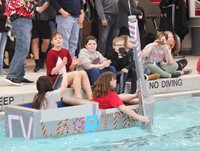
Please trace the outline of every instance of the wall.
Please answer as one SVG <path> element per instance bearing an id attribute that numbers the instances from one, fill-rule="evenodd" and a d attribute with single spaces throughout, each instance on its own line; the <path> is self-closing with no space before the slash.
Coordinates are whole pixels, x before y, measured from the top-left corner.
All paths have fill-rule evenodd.
<path id="1" fill-rule="evenodd" d="M 159 3 L 150 3 L 150 1 L 148 0 L 139 0 L 139 6 L 143 7 L 145 11 L 146 16 L 147 15 L 155 15 L 159 17 L 160 17 L 160 12 Z M 190 31 L 188 35 L 187 33 L 187 35 L 184 39 L 182 43 L 181 53 L 188 54 L 192 53 L 191 52 L 191 33 Z M 147 33 L 152 33 L 156 34 L 154 27 L 153 29 L 153 24 L 151 20 L 147 19 L 146 22 Z M 160 22 L 158 18 L 157 23 L 159 27 L 159 22 Z"/>

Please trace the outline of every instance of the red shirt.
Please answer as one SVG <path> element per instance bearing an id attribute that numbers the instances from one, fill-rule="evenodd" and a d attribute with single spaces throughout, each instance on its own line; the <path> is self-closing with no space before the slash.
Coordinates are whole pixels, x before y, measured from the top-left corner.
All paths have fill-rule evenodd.
<path id="1" fill-rule="evenodd" d="M 123 103 L 115 91 L 111 91 L 107 94 L 109 95 L 103 96 L 101 96 L 97 98 L 93 98 L 94 101 L 99 103 L 99 108 L 102 109 L 117 108 L 119 108 L 119 106 L 124 105 Z"/>
<path id="2" fill-rule="evenodd" d="M 12 0 L 8 1 L 8 2 L 6 6 L 6 12 L 7 16 L 17 15 L 31 18 L 33 15 L 33 7 L 34 7 L 33 3 L 27 0 L 28 1 L 15 0 Z"/>
<path id="3" fill-rule="evenodd" d="M 47 75 L 50 76 L 51 79 L 53 83 L 54 83 L 58 75 L 59 74 L 51 75 L 52 68 L 53 69 L 56 65 L 57 61 L 59 57 L 62 59 L 65 57 L 67 57 L 66 71 L 69 71 L 69 68 L 72 62 L 72 59 L 70 55 L 69 51 L 63 48 L 59 51 L 58 51 L 51 49 L 48 53 L 46 59 L 46 63 Z"/>

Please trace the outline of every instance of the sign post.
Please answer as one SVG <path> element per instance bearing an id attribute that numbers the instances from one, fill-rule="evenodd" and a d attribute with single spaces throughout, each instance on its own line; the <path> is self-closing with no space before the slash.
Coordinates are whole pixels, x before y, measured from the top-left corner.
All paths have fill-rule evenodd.
<path id="1" fill-rule="evenodd" d="M 144 76 L 143 61 L 142 63 L 141 51 L 140 38 L 139 34 L 138 23 L 135 15 L 131 15 L 128 19 L 128 23 L 129 27 L 130 35 L 131 40 L 134 54 L 134 58 L 135 62 L 137 75 L 139 92 L 140 92 L 139 96 L 139 100 L 140 104 L 139 109 L 140 114 L 145 115 L 143 116 L 148 116 L 150 122 L 149 123 L 145 125 L 143 124 L 144 127 L 149 130 L 152 131 L 153 122 L 154 110 L 154 106 L 155 100 L 154 102 L 154 97 L 147 94 L 147 90 L 145 81 Z"/>

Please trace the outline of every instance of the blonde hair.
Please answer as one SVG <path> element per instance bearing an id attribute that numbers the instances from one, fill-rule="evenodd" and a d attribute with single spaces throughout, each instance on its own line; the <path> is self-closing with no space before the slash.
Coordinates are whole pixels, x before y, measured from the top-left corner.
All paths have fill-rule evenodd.
<path id="1" fill-rule="evenodd" d="M 112 42 L 113 46 L 118 42 L 122 42 L 122 40 L 125 44 L 125 40 L 121 37 L 115 37 Z"/>
<path id="2" fill-rule="evenodd" d="M 123 43 L 125 43 L 124 48 L 126 50 L 130 49 L 130 47 L 129 49 L 127 45 L 128 41 L 128 37 L 129 38 L 131 37 L 127 35 L 120 35 L 122 36 L 119 36 L 123 38 L 125 42 Z"/>
<path id="3" fill-rule="evenodd" d="M 170 31 L 166 31 L 164 32 L 167 36 L 166 38 L 167 42 L 168 40 L 169 35 L 172 35 L 174 39 L 174 34 Z M 175 43 L 175 39 L 173 43 L 174 44 L 168 44 L 172 50 L 173 47 L 174 49 Z"/>

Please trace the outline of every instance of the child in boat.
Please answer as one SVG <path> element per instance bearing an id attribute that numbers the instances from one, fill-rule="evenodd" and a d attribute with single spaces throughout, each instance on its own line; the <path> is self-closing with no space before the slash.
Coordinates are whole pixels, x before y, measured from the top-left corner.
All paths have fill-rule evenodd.
<path id="1" fill-rule="evenodd" d="M 66 89 L 68 85 L 68 78 L 67 73 L 65 73 L 61 76 L 63 76 L 63 80 L 62 81 L 60 89 L 54 90 L 53 91 L 52 82 L 49 76 L 40 76 L 37 81 L 36 85 L 38 92 L 34 97 L 33 102 L 33 108 L 38 109 L 44 109 L 42 110 L 48 109 L 57 108 L 57 104 L 56 102 L 61 100 L 61 96 L 64 92 Z"/>
<path id="2" fill-rule="evenodd" d="M 77 69 L 78 70 L 85 70 L 87 73 L 90 80 L 90 83 L 93 85 L 100 75 L 102 73 L 108 71 L 110 71 L 116 74 L 116 69 L 112 66 L 110 66 L 111 62 L 111 60 L 108 60 L 102 56 L 102 54 L 98 51 L 96 51 L 97 47 L 97 40 L 96 38 L 92 36 L 87 36 L 85 40 L 85 48 L 81 49 L 79 54 L 78 56 L 81 60 L 80 64 L 78 64 Z"/>
<path id="3" fill-rule="evenodd" d="M 116 75 L 111 72 L 104 72 L 106 73 L 102 73 L 95 83 L 94 85 L 93 94 L 93 101 L 94 101 L 99 103 L 99 107 L 100 109 L 117 108 L 123 112 L 137 119 L 142 122 L 149 122 L 148 117 L 140 115 L 136 113 L 132 110 L 125 106 L 123 102 L 126 102 L 130 104 L 135 102 L 133 99 L 137 98 L 137 93 L 133 94 L 121 94 L 118 96 L 116 92 L 114 90 L 116 86 Z"/>
<path id="4" fill-rule="evenodd" d="M 79 63 L 80 59 L 74 58 L 72 61 L 69 51 L 63 48 L 62 49 L 63 39 L 62 34 L 59 32 L 54 32 L 52 35 L 51 42 L 53 46 L 53 48 L 48 52 L 46 60 L 47 75 L 51 78 L 53 85 L 59 74 L 63 74 L 66 72 L 68 72 L 67 76 L 68 82 L 68 86 L 74 85 L 73 86 L 75 93 L 75 97 L 80 98 L 82 98 L 81 91 L 81 85 L 85 91 L 87 95 L 88 99 L 92 99 L 91 98 L 92 93 L 90 83 L 86 72 L 84 71 L 74 71 L 75 68 L 78 63 Z"/>

